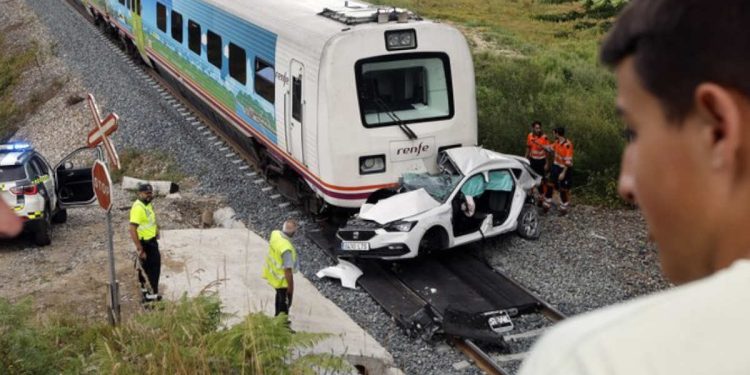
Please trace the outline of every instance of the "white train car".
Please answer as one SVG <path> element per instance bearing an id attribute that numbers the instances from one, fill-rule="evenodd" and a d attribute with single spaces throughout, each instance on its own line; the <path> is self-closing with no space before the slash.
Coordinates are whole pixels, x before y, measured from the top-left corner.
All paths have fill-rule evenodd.
<path id="1" fill-rule="evenodd" d="M 255 154 L 262 165 L 270 171 L 293 176 L 304 181 L 296 194 L 311 196 L 330 205 L 341 207 L 359 207 L 372 191 L 393 185 L 404 172 L 435 171 L 439 149 L 475 145 L 477 141 L 477 120 L 473 63 L 466 40 L 457 29 L 441 23 L 423 19 L 407 11 L 352 2 L 327 0 L 189 0 L 85 0 L 86 4 L 94 16 L 112 26 L 140 52 L 141 56 L 218 123 L 229 136 Z"/>

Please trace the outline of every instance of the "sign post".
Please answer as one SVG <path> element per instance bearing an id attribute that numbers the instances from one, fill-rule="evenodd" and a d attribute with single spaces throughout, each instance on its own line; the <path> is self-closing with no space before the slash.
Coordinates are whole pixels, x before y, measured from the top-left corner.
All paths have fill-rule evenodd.
<path id="1" fill-rule="evenodd" d="M 92 183 L 99 205 L 107 212 L 109 264 L 108 303 L 108 315 L 110 324 L 117 325 L 120 321 L 119 284 L 116 279 L 113 243 L 113 234 L 111 218 L 112 196 L 112 183 L 107 166 L 103 161 L 97 159 L 92 168 Z M 87 147 L 92 148 L 98 147 L 99 144 L 103 144 L 110 166 L 116 170 L 120 170 L 120 161 L 114 145 L 108 137 L 117 130 L 119 117 L 115 112 L 108 115 L 102 120 L 99 109 L 92 94 L 88 94 L 87 98 L 93 119 L 94 129 L 89 132 L 87 139 Z"/>
<path id="2" fill-rule="evenodd" d="M 112 196 L 112 182 L 106 166 L 103 162 L 97 160 L 92 169 L 92 180 L 95 193 L 100 207 L 106 211 L 107 215 L 108 240 L 109 262 L 108 315 L 110 324 L 117 325 L 120 321 L 119 285 L 115 276 L 115 263 L 113 245 L 113 234 L 111 218 Z"/>
<path id="3" fill-rule="evenodd" d="M 120 170 L 120 164 L 119 157 L 113 144 L 108 136 L 117 130 L 119 117 L 116 113 L 112 113 L 106 116 L 102 121 L 99 110 L 93 95 L 89 93 L 87 99 L 93 117 L 94 129 L 88 134 L 87 141 L 87 147 L 92 148 L 96 147 L 102 142 L 111 167 L 116 170 Z"/>

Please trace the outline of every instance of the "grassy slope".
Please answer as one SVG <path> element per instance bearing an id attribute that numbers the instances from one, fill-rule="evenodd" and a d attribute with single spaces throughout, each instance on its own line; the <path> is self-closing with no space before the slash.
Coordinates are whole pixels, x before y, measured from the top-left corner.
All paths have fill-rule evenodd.
<path id="1" fill-rule="evenodd" d="M 615 180 L 623 141 L 620 136 L 620 126 L 614 112 L 613 104 L 615 88 L 611 73 L 597 63 L 598 44 L 613 20 L 586 10 L 580 3 L 562 0 L 539 1 L 527 0 L 390 0 L 386 3 L 410 9 L 425 17 L 447 21 L 461 28 L 472 46 L 476 72 L 480 144 L 499 151 L 521 154 L 525 152 L 524 139 L 532 120 L 541 120 L 549 134 L 554 126 L 564 126 L 576 147 L 574 184 L 577 195 L 589 202 L 615 202 Z"/>
<path id="2" fill-rule="evenodd" d="M 4 140 L 12 134 L 17 128 L 17 122 L 24 116 L 23 107 L 23 103 L 17 103 L 13 95 L 14 90 L 17 85 L 21 83 L 21 76 L 24 71 L 30 68 L 33 62 L 38 49 L 37 45 L 31 45 L 25 46 L 21 51 L 9 51 L 10 47 L 5 42 L 3 35 L 5 33 L 0 33 L 0 51 L 4 51 L 0 56 L 0 141 Z"/>

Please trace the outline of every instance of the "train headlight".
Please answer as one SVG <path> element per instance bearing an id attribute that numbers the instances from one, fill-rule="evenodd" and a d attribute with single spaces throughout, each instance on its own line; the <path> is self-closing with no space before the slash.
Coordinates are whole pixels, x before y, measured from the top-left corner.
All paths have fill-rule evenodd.
<path id="1" fill-rule="evenodd" d="M 407 30 L 394 30 L 385 32 L 386 47 L 388 51 L 398 50 L 415 49 L 417 45 L 416 33 L 414 29 Z"/>
<path id="2" fill-rule="evenodd" d="M 359 170 L 361 175 L 379 173 L 385 172 L 385 155 L 379 155 L 363 156 L 359 158 Z"/>

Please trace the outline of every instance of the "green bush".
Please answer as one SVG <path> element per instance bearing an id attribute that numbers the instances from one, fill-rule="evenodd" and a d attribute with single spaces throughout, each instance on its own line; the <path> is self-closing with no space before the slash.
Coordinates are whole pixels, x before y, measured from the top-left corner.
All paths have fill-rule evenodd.
<path id="1" fill-rule="evenodd" d="M 331 355 L 306 353 L 305 350 L 325 338 L 325 334 L 293 333 L 287 328 L 284 316 L 270 317 L 260 314 L 249 314 L 242 323 L 227 328 L 220 325 L 223 317 L 219 299 L 214 295 L 205 295 L 194 298 L 183 297 L 180 301 L 160 303 L 155 310 L 138 315 L 114 328 L 104 324 L 83 321 L 70 314 L 36 319 L 29 299 L 15 305 L 0 297 L 0 374 L 214 374 L 312 374 L 348 372 L 351 368 L 342 358 Z"/>
<path id="2" fill-rule="evenodd" d="M 521 59 L 496 56 L 487 53 L 475 56 L 480 143 L 486 147 L 503 152 L 523 155 L 525 151 L 525 138 L 529 131 L 531 122 L 537 120 L 542 122 L 546 133 L 551 137 L 551 130 L 558 126 L 564 126 L 568 137 L 575 146 L 574 167 L 574 189 L 586 193 L 587 201 L 606 202 L 616 202 L 614 191 L 608 187 L 609 182 L 616 180 L 620 156 L 624 143 L 620 133 L 620 125 L 613 109 L 615 90 L 611 74 L 596 64 L 595 57 L 582 51 L 573 51 L 565 53 L 548 53 Z"/>

